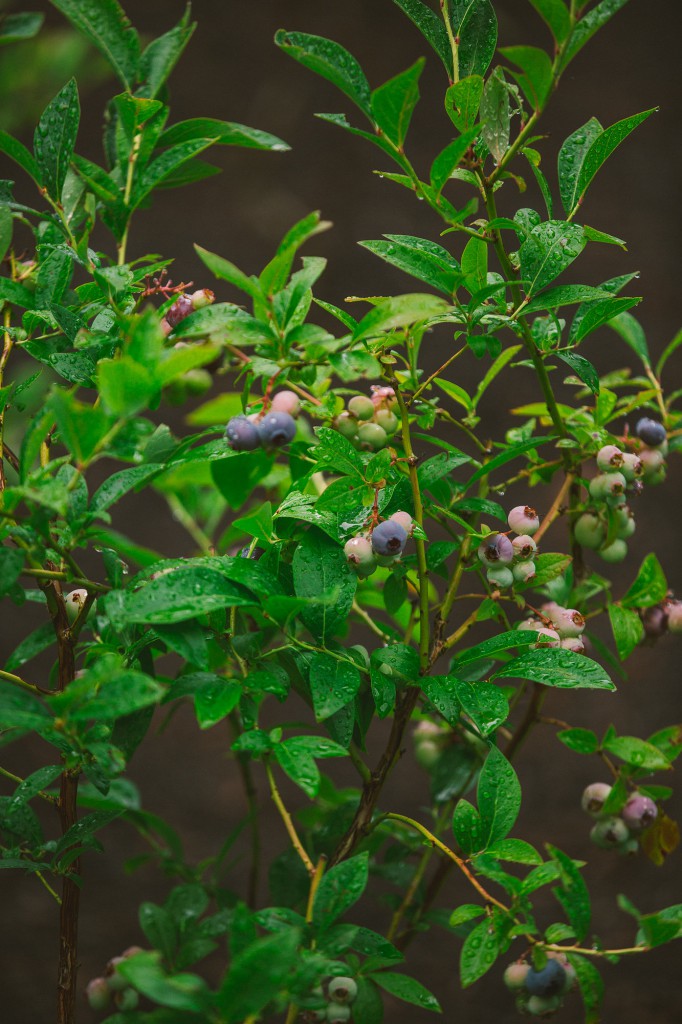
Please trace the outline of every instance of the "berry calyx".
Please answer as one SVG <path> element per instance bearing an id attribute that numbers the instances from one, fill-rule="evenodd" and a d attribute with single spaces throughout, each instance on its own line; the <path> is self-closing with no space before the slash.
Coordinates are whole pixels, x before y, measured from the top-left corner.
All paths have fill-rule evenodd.
<path id="1" fill-rule="evenodd" d="M 615 470 L 621 469 L 624 459 L 624 453 L 616 446 L 611 444 L 602 447 L 597 454 L 596 458 L 597 464 L 602 472 L 609 472 Z"/>

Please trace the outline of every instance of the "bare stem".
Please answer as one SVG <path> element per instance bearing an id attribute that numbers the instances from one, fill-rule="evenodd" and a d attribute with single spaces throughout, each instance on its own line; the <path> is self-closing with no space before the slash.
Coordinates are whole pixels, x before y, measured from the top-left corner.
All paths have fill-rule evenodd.
<path id="1" fill-rule="evenodd" d="M 288 834 L 294 847 L 305 867 L 311 877 L 315 876 L 315 868 L 310 858 L 304 848 L 294 826 L 293 821 L 282 800 L 270 766 L 266 760 L 265 767 L 273 801 L 276 805 Z"/>

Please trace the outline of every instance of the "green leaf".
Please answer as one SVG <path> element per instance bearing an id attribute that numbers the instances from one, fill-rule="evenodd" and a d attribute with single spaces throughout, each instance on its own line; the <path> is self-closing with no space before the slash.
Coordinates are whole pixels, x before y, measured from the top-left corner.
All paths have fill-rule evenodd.
<path id="1" fill-rule="evenodd" d="M 616 647 L 619 657 L 622 661 L 626 660 L 644 638 L 644 627 L 639 615 L 634 611 L 617 604 L 608 604 L 608 611 Z"/>
<path id="2" fill-rule="evenodd" d="M 99 361 L 97 368 L 98 383 L 103 402 L 107 410 L 116 416 L 126 417 L 131 416 L 145 408 L 160 391 L 160 384 L 156 382 L 150 370 L 128 356 L 122 356 L 116 359 L 103 359 Z"/>
<path id="3" fill-rule="evenodd" d="M 254 298 L 263 299 L 263 293 L 257 278 L 249 277 L 229 261 L 195 244 L 194 248 L 200 259 L 217 278 L 227 281 Z"/>
<path id="4" fill-rule="evenodd" d="M 584 233 L 580 226 L 562 221 L 547 221 L 535 226 L 527 236 L 520 248 L 521 271 L 526 295 L 532 295 L 558 277 L 581 253 L 585 245 Z"/>
<path id="5" fill-rule="evenodd" d="M 474 407 L 472 399 L 462 386 L 450 381 L 437 379 L 433 383 L 440 388 L 452 399 L 462 406 L 469 412 L 473 411 Z"/>
<path id="6" fill-rule="evenodd" d="M 460 976 L 462 987 L 467 988 L 484 975 L 494 964 L 501 951 L 500 937 L 496 928 L 492 926 L 490 920 L 486 918 L 475 926 L 466 938 L 460 954 Z"/>
<path id="7" fill-rule="evenodd" d="M 421 0 L 393 0 L 415 25 L 430 44 L 442 61 L 449 76 L 452 77 L 452 55 L 444 23 L 428 5 Z"/>
<path id="8" fill-rule="evenodd" d="M 579 326 L 572 339 L 576 344 L 602 326 L 625 312 L 640 302 L 642 297 L 627 297 L 623 296 L 598 301 L 590 304 L 588 309 L 582 317 Z"/>
<path id="9" fill-rule="evenodd" d="M 24 565 L 25 553 L 23 550 L 0 546 L 0 595 L 6 594 L 13 586 L 19 577 Z"/>
<path id="10" fill-rule="evenodd" d="M 592 36 L 616 13 L 626 4 L 629 0 L 604 0 L 588 12 L 586 16 L 580 20 L 574 28 L 560 65 L 559 71 L 563 71 Z"/>
<path id="11" fill-rule="evenodd" d="M 507 447 L 498 455 L 483 464 L 472 476 L 465 484 L 464 490 L 469 490 L 473 484 L 483 477 L 489 476 L 492 472 L 530 450 L 548 441 L 548 437 L 538 437 L 536 438 L 528 438 L 514 445 Z"/>
<path id="12" fill-rule="evenodd" d="M 451 297 L 461 278 L 461 270 L 457 261 L 443 246 L 429 240 L 405 235 L 385 235 L 386 241 L 365 241 L 358 243 L 390 264 Z M 355 329 L 353 323 L 349 329 Z"/>
<path id="13" fill-rule="evenodd" d="M 289 927 L 252 943 L 232 961 L 229 970 L 218 991 L 215 1000 L 218 1009 L 228 1024 L 235 1024 L 251 1015 L 258 1017 L 260 1013 L 278 994 L 288 989 L 288 977 L 300 956 L 298 947 L 301 941 L 301 933 L 299 929 Z"/>
<path id="14" fill-rule="evenodd" d="M 562 43 L 570 30 L 570 16 L 567 8 L 562 0 L 530 0 L 531 4 L 546 23 L 550 29 L 554 38 L 558 43 Z"/>
<path id="15" fill-rule="evenodd" d="M 122 625 L 131 623 L 144 624 L 181 622 L 210 612 L 229 607 L 253 604 L 255 600 L 246 591 L 215 570 L 203 567 L 176 568 L 157 577 L 136 591 L 112 591 L 104 599 L 105 607 L 112 620 Z"/>
<path id="16" fill-rule="evenodd" d="M 452 826 L 455 837 L 463 852 L 468 856 L 483 849 L 485 844 L 484 829 L 480 814 L 472 804 L 466 800 L 460 798 L 455 807 L 452 822 Z"/>
<path id="17" fill-rule="evenodd" d="M 90 500 L 90 510 L 95 511 L 103 511 L 107 509 L 132 490 L 143 485 L 153 477 L 163 470 L 163 465 L 153 464 L 135 466 L 121 470 L 113 474 L 99 487 Z"/>
<path id="18" fill-rule="evenodd" d="M 395 972 L 382 971 L 371 974 L 373 981 L 383 989 L 396 998 L 426 1010 L 437 1012 L 442 1012 L 440 1005 L 434 996 L 418 981 L 408 976 Z"/>
<path id="19" fill-rule="evenodd" d="M 178 25 L 150 42 L 140 56 L 138 78 L 143 83 L 136 93 L 151 98 L 155 98 L 166 82 L 193 34 L 196 23 L 189 23 L 189 6 Z"/>
<path id="20" fill-rule="evenodd" d="M 548 686 L 560 688 L 593 688 L 609 690 L 615 690 L 615 686 L 601 665 L 583 655 L 562 648 L 540 648 L 527 652 L 507 663 L 495 673 L 495 678 L 522 678 Z"/>
<path id="21" fill-rule="evenodd" d="M 455 693 L 465 714 L 469 716 L 479 730 L 482 736 L 487 736 L 507 720 L 509 713 L 508 700 L 495 685 L 483 682 L 472 683 L 459 679 L 455 679 Z"/>
<path id="22" fill-rule="evenodd" d="M 524 636 L 527 631 L 511 630 L 497 635 L 455 655 L 452 665 L 452 671 L 456 673 L 459 668 L 467 664 L 491 657 L 508 649 L 526 646 L 535 642 L 535 638 Z"/>
<path id="23" fill-rule="evenodd" d="M 643 560 L 635 580 L 620 603 L 626 608 L 649 607 L 658 603 L 666 597 L 668 587 L 665 575 L 657 557 L 654 553 L 650 553 Z"/>
<path id="24" fill-rule="evenodd" d="M 314 758 L 327 758 L 347 755 L 347 750 L 339 744 L 329 739 L 310 736 L 296 736 L 275 745 L 274 756 L 285 773 L 312 799 L 317 795 L 321 781 L 320 773 Z"/>
<path id="25" fill-rule="evenodd" d="M 505 838 L 511 830 L 518 816 L 521 802 L 521 788 L 515 771 L 498 748 L 491 747 L 479 777 L 477 788 L 477 799 L 479 811 L 482 821 L 485 846 Z"/>
<path id="26" fill-rule="evenodd" d="M 44 14 L 35 12 L 24 12 L 26 13 L 4 14 L 0 26 L 0 46 L 17 41 L 32 38 L 38 33 L 44 21 Z"/>
<path id="27" fill-rule="evenodd" d="M 328 39 L 304 33 L 279 30 L 275 36 L 275 43 L 297 61 L 331 82 L 352 100 L 370 120 L 372 119 L 370 87 L 358 62 L 345 48 Z"/>
<path id="28" fill-rule="evenodd" d="M 159 138 L 158 145 L 163 148 L 202 139 L 212 139 L 217 145 L 230 145 L 261 150 L 285 151 L 290 148 L 282 139 L 267 132 L 237 123 L 211 118 L 200 117 L 184 120 L 166 128 Z"/>
<path id="29" fill-rule="evenodd" d="M 611 293 L 604 289 L 586 285 L 559 285 L 540 293 L 524 307 L 524 314 L 545 310 L 554 310 L 566 305 L 611 298 Z"/>
<path id="30" fill-rule="evenodd" d="M 79 462 L 87 461 L 94 453 L 110 428 L 113 421 L 101 407 L 87 405 L 79 402 L 69 394 L 61 389 L 55 389 L 46 404 L 53 414 L 58 426 L 62 442 L 72 453 Z"/>
<path id="31" fill-rule="evenodd" d="M 623 312 L 609 319 L 608 326 L 618 334 L 640 358 L 645 367 L 651 367 L 651 360 L 644 331 L 642 327 L 635 317 L 627 312 Z"/>
<path id="32" fill-rule="evenodd" d="M 357 585 L 357 578 L 348 566 L 342 548 L 318 530 L 310 529 L 301 539 L 296 548 L 293 559 L 293 579 L 296 596 L 311 599 L 317 602 L 300 613 L 304 623 L 315 637 L 325 643 L 346 623 Z"/>
<path id="33" fill-rule="evenodd" d="M 136 183 L 129 204 L 131 210 L 137 208 L 155 188 L 159 186 L 167 177 L 198 154 L 214 144 L 215 139 L 205 138 L 172 146 L 145 166 Z"/>
<path id="34" fill-rule="evenodd" d="M 368 978 L 358 975 L 357 980 L 358 992 L 353 1004 L 353 1017 L 355 1024 L 382 1024 L 383 1018 L 383 1002 L 376 985 Z"/>
<path id="35" fill-rule="evenodd" d="M 495 52 L 497 41 L 497 19 L 490 0 L 451 0 L 449 5 L 452 34 L 455 39 L 459 39 L 458 50 L 458 73 L 454 78 L 463 78 L 475 74 L 484 75 L 488 68 Z"/>
<path id="36" fill-rule="evenodd" d="M 577 206 L 580 196 L 578 189 L 578 183 L 582 167 L 588 152 L 592 144 L 603 132 L 603 127 L 596 118 L 592 118 L 570 135 L 564 142 L 561 147 L 558 158 L 559 191 L 566 214 L 570 214 Z"/>
<path id="37" fill-rule="evenodd" d="M 37 163 L 32 155 L 29 151 L 23 144 L 3 130 L 0 130 L 0 152 L 4 153 L 8 156 L 16 163 L 33 179 L 36 184 L 40 185 L 40 174 Z"/>
<path id="38" fill-rule="evenodd" d="M 377 88 L 371 95 L 371 109 L 374 120 L 384 133 L 398 148 L 402 149 L 414 109 L 419 99 L 418 83 L 425 64 L 424 58 L 420 58 L 409 68 Z"/>
<path id="39" fill-rule="evenodd" d="M 553 83 L 552 62 L 545 50 L 530 46 L 514 46 L 499 49 L 503 56 L 521 68 L 522 73 L 511 72 L 522 89 L 531 108 L 537 111 L 543 107 L 547 99 Z"/>
<path id="40" fill-rule="evenodd" d="M 636 768 L 647 771 L 669 770 L 671 766 L 669 759 L 654 745 L 634 736 L 614 736 L 604 740 L 602 745 L 604 749 Z"/>
<path id="41" fill-rule="evenodd" d="M 0 679 L 0 727 L 7 729 L 15 728 L 40 730 L 52 721 L 52 717 L 47 709 L 36 696 L 26 690 L 20 689 L 15 685 Z M 8 663 L 12 668 L 19 667 L 13 663 L 18 659 L 14 656 Z"/>
<path id="42" fill-rule="evenodd" d="M 481 133 L 483 139 L 498 165 L 509 147 L 510 127 L 510 110 L 509 93 L 504 78 L 502 69 L 498 66 L 487 80 L 483 93 L 480 110 L 481 119 L 483 123 Z"/>
<path id="43" fill-rule="evenodd" d="M 460 132 L 464 132 L 473 127 L 479 111 L 484 87 L 484 79 L 479 75 L 471 75 L 461 79 L 449 87 L 445 96 L 445 108 L 448 115 Z"/>
<path id="44" fill-rule="evenodd" d="M 315 894 L 312 911 L 312 922 L 315 928 L 325 931 L 332 925 L 352 906 L 358 901 L 364 892 L 368 881 L 368 853 L 362 853 L 346 860 L 328 870 L 323 876 Z"/>
<path id="45" fill-rule="evenodd" d="M 117 0 L 52 0 L 53 5 L 65 15 L 72 23 L 105 57 L 127 90 L 132 92 L 137 76 L 140 48 L 138 35 Z"/>
<path id="46" fill-rule="evenodd" d="M 380 302 L 361 319 L 353 333 L 353 342 L 391 330 L 412 325 L 446 313 L 450 307 L 442 298 L 424 293 L 410 293 L 384 299 Z"/>
<path id="47" fill-rule="evenodd" d="M 598 1024 L 602 1020 L 601 1013 L 601 1007 L 604 991 L 604 985 L 600 973 L 591 961 L 577 954 L 568 952 L 567 956 L 576 973 L 578 983 L 585 1010 L 585 1024 Z"/>
<path id="48" fill-rule="evenodd" d="M 465 155 L 471 145 L 481 132 L 480 127 L 473 127 L 465 131 L 438 154 L 431 165 L 430 174 L 431 184 L 437 194 L 441 192 L 444 186 Z M 487 243 L 482 243 L 487 249 Z M 476 241 L 473 237 L 470 241 Z"/>
<path id="49" fill-rule="evenodd" d="M 580 202 L 598 171 L 607 159 L 635 128 L 650 116 L 658 108 L 651 109 L 624 119 L 604 130 L 594 138 L 588 148 L 580 167 L 577 181 L 575 185 L 576 204 Z"/>
<path id="50" fill-rule="evenodd" d="M 347 438 L 334 429 L 326 427 L 318 427 L 317 434 L 320 442 L 314 453 L 317 466 L 321 469 L 325 468 L 355 478 L 356 483 L 362 483 L 365 477 L 365 473 L 363 461 L 359 453 Z"/>
<path id="51" fill-rule="evenodd" d="M 591 912 L 589 892 L 576 863 L 566 854 L 550 844 L 546 844 L 551 858 L 559 867 L 560 886 L 552 890 L 554 894 L 564 909 L 579 941 L 583 941 L 588 933 L 591 921 Z"/>
<path id="52" fill-rule="evenodd" d="M 46 107 L 35 130 L 34 139 L 34 151 L 40 179 L 51 198 L 56 202 L 60 202 L 62 190 L 75 145 L 80 116 L 80 107 L 75 79 L 71 79 Z"/>
<path id="53" fill-rule="evenodd" d="M 487 854 L 491 855 L 500 860 L 531 865 L 538 865 L 543 863 L 541 855 L 536 851 L 532 845 L 523 840 L 517 839 L 502 839 L 487 847 Z"/>
<path id="54" fill-rule="evenodd" d="M 557 738 L 570 749 L 582 754 L 595 754 L 599 748 L 599 742 L 595 733 L 591 730 L 580 728 L 572 728 L 570 729 L 565 729 L 557 733 Z"/>
<path id="55" fill-rule="evenodd" d="M 324 653 L 317 653 L 311 656 L 309 667 L 309 680 L 316 720 L 321 721 L 328 718 L 355 698 L 360 688 L 361 678 L 358 668 L 349 661 L 344 661 Z"/>
<path id="56" fill-rule="evenodd" d="M 449 925 L 454 928 L 461 924 L 465 923 L 476 918 L 484 915 L 485 911 L 483 907 L 471 904 L 463 904 L 456 908 L 452 913 L 449 919 Z"/>
<path id="57" fill-rule="evenodd" d="M 461 262 L 462 271 L 465 276 L 464 285 L 472 295 L 486 287 L 488 267 L 488 243 L 481 239 L 472 237 L 468 241 L 462 253 Z"/>
<path id="58" fill-rule="evenodd" d="M 570 352 L 557 352 L 556 356 L 569 366 L 575 375 L 584 382 L 593 394 L 598 395 L 600 391 L 600 384 L 598 372 L 592 363 L 584 357 L 576 353 Z"/>

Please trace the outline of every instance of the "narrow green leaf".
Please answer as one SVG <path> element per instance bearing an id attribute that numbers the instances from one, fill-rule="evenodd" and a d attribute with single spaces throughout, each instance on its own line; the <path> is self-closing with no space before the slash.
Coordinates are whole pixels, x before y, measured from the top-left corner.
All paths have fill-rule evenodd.
<path id="1" fill-rule="evenodd" d="M 448 115 L 460 132 L 464 132 L 472 128 L 476 120 L 480 107 L 484 85 L 484 79 L 479 75 L 471 75 L 461 79 L 449 87 L 445 96 L 445 108 Z"/>
<path id="2" fill-rule="evenodd" d="M 470 146 L 481 132 L 480 127 L 474 127 L 466 130 L 437 155 L 431 166 L 430 173 L 431 184 L 438 194 L 440 193 L 445 184 L 451 176 L 453 171 L 457 168 Z"/>
<path id="3" fill-rule="evenodd" d="M 560 194 L 566 214 L 570 214 L 576 207 L 580 197 L 578 190 L 579 176 L 587 154 L 594 140 L 603 133 L 603 127 L 595 117 L 591 119 L 570 135 L 564 142 L 561 147 L 558 158 L 558 173 Z"/>
<path id="4" fill-rule="evenodd" d="M 50 102 L 43 112 L 34 133 L 34 151 L 41 182 L 54 202 L 60 202 L 62 190 L 75 145 L 80 116 L 80 107 L 75 79 L 71 79 Z"/>
<path id="5" fill-rule="evenodd" d="M 497 19 L 490 0 L 450 0 L 449 11 L 453 38 L 460 41 L 457 46 L 458 73 L 454 78 L 463 78 L 475 74 L 484 75 L 487 70 L 494 55 L 497 42 Z"/>
<path id="6" fill-rule="evenodd" d="M 502 69 L 498 66 L 487 80 L 483 93 L 480 110 L 482 125 L 482 138 L 498 164 L 509 147 L 510 131 L 510 108 L 509 93 L 504 78 Z"/>
<path id="7" fill-rule="evenodd" d="M 0 26 L 0 46 L 17 41 L 32 38 L 37 35 L 44 21 L 44 14 L 35 12 L 24 12 L 26 13 L 4 14 Z"/>
<path id="8" fill-rule="evenodd" d="M 558 43 L 562 43 L 570 30 L 570 17 L 569 12 L 562 0 L 530 0 L 531 4 L 546 23 L 550 29 L 554 38 Z"/>
<path id="9" fill-rule="evenodd" d="M 453 66 L 452 61 L 452 55 L 444 23 L 432 9 L 422 0 L 393 0 L 415 25 L 430 44 L 442 61 L 449 76 L 452 77 Z"/>
<path id="10" fill-rule="evenodd" d="M 557 733 L 557 738 L 570 749 L 582 754 L 595 754 L 599 748 L 599 742 L 597 736 L 593 731 L 582 728 L 573 728 L 571 729 L 565 729 Z"/>
<path id="11" fill-rule="evenodd" d="M 19 141 L 5 131 L 0 130 L 0 152 L 4 153 L 8 156 L 16 163 L 33 179 L 36 184 L 40 185 L 40 174 L 37 163 L 32 155 L 26 147 Z"/>
<path id="12" fill-rule="evenodd" d="M 370 88 L 364 73 L 356 59 L 344 48 L 332 40 L 304 33 L 279 30 L 275 36 L 275 44 L 300 63 L 330 81 L 353 101 L 371 121 L 372 118 Z"/>
<path id="13" fill-rule="evenodd" d="M 472 295 L 484 288 L 487 282 L 488 262 L 488 243 L 482 239 L 472 237 L 468 241 L 462 253 L 461 262 L 462 271 L 465 276 L 464 285 Z"/>
<path id="14" fill-rule="evenodd" d="M 577 285 L 561 285 L 550 288 L 533 298 L 524 309 L 524 314 L 544 310 L 554 310 L 566 305 L 610 298 L 611 293 L 604 289 L 592 286 Z"/>
<path id="15" fill-rule="evenodd" d="M 262 299 L 263 295 L 257 278 L 249 277 L 229 261 L 195 244 L 194 248 L 200 259 L 217 278 L 227 281 L 254 298 Z"/>
<path id="16" fill-rule="evenodd" d="M 408 326 L 446 313 L 450 307 L 443 299 L 429 294 L 421 293 L 411 293 L 384 299 L 360 320 L 353 334 L 353 341 L 356 342 L 367 337 L 375 336 L 385 331 Z"/>
<path id="17" fill-rule="evenodd" d="M 582 942 L 587 936 L 591 921 L 591 910 L 589 892 L 578 867 L 574 860 L 563 852 L 550 844 L 545 844 L 552 859 L 559 867 L 561 885 L 552 891 L 566 912 L 568 919 L 576 934 L 578 941 Z"/>
<path id="18" fill-rule="evenodd" d="M 520 86 L 532 110 L 540 110 L 545 104 L 553 83 L 552 62 L 549 56 L 544 50 L 530 46 L 514 46 L 499 49 L 503 56 L 521 68 L 522 73 L 511 72 Z"/>
<path id="19" fill-rule="evenodd" d="M 396 998 L 426 1010 L 442 1013 L 440 1005 L 435 997 L 418 981 L 408 976 L 395 972 L 382 971 L 371 974 L 372 979 L 376 984 Z"/>
<path id="20" fill-rule="evenodd" d="M 592 363 L 584 357 L 574 352 L 557 352 L 556 356 L 568 365 L 575 375 L 584 382 L 593 394 L 598 395 L 600 391 L 600 385 L 598 372 Z"/>
<path id="21" fill-rule="evenodd" d="M 641 325 L 634 316 L 627 312 L 621 312 L 607 321 L 609 327 L 616 332 L 637 355 L 646 368 L 652 365 L 645 334 Z"/>
<path id="22" fill-rule="evenodd" d="M 606 129 L 595 137 L 591 143 L 582 162 L 575 187 L 577 196 L 576 202 L 580 202 L 598 171 L 607 159 L 635 128 L 650 116 L 658 108 L 653 108 L 624 119 Z"/>
<path id="23" fill-rule="evenodd" d="M 429 240 L 405 235 L 385 235 L 386 241 L 363 241 L 359 244 L 390 264 L 433 287 L 449 296 L 453 294 L 462 276 L 458 262 L 443 246 Z M 352 322 L 349 329 L 354 330 L 357 325 Z"/>
<path id="24" fill-rule="evenodd" d="M 604 740 L 602 745 L 605 750 L 624 761 L 634 768 L 649 772 L 667 770 L 672 767 L 668 758 L 654 745 L 634 736 L 613 736 Z"/>
<path id="25" fill-rule="evenodd" d="M 590 960 L 577 954 L 568 952 L 567 956 L 576 973 L 578 983 L 585 1010 L 585 1024 L 599 1024 L 602 1019 L 601 1012 L 601 1007 L 604 991 L 604 983 L 598 970 Z"/>
<path id="26" fill-rule="evenodd" d="M 137 94 L 155 98 L 166 82 L 193 34 L 196 24 L 189 22 L 189 6 L 178 25 L 150 42 L 142 53 L 139 63 L 139 72 L 138 77 L 142 84 Z"/>
<path id="27" fill-rule="evenodd" d="M 171 174 L 198 154 L 213 145 L 216 140 L 212 138 L 205 138 L 172 146 L 149 163 L 144 169 L 136 183 L 129 204 L 131 210 L 139 206 L 147 196 Z"/>
<path id="28" fill-rule="evenodd" d="M 582 18 L 574 28 L 568 45 L 565 51 L 559 70 L 563 71 L 592 36 L 615 14 L 626 4 L 629 0 L 603 0 L 598 5 L 588 12 L 586 16 Z"/>
<path id="29" fill-rule="evenodd" d="M 460 798 L 455 807 L 452 822 L 453 831 L 456 839 L 463 851 L 467 856 L 484 848 L 485 844 L 485 829 L 479 813 L 467 800 Z"/>
<path id="30" fill-rule="evenodd" d="M 421 57 L 409 68 L 374 90 L 371 96 L 371 109 L 374 120 L 379 127 L 400 150 L 405 140 L 414 109 L 419 99 L 419 80 L 426 61 Z"/>
<path id="31" fill-rule="evenodd" d="M 285 151 L 290 148 L 282 139 L 267 132 L 237 123 L 211 118 L 193 118 L 176 123 L 165 129 L 158 141 L 158 147 L 168 147 L 203 139 L 213 139 L 217 145 L 231 145 L 262 150 Z"/>
<path id="32" fill-rule="evenodd" d="M 132 91 L 137 78 L 140 48 L 138 35 L 117 0 L 50 0 L 53 4 L 103 54 L 128 91 Z"/>

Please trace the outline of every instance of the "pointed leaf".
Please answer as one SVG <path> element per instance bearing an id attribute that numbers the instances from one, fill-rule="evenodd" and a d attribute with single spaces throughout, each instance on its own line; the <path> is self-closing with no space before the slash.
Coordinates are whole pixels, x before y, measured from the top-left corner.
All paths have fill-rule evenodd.
<path id="1" fill-rule="evenodd" d="M 584 357 L 574 352 L 556 352 L 557 357 L 567 364 L 576 376 L 585 383 L 592 393 L 596 395 L 600 393 L 600 385 L 598 372 L 592 363 Z"/>
<path id="2" fill-rule="evenodd" d="M 583 655 L 561 648 L 539 648 L 527 652 L 509 662 L 495 673 L 495 678 L 522 678 L 548 686 L 563 688 L 591 688 L 614 690 L 615 686 L 601 665 Z"/>
<path id="3" fill-rule="evenodd" d="M 410 68 L 386 82 L 372 93 L 371 98 L 372 115 L 376 123 L 386 135 L 398 148 L 402 148 L 414 109 L 419 99 L 418 83 L 425 64 L 424 58 L 420 58 Z"/>
<path id="4" fill-rule="evenodd" d="M 650 607 L 665 599 L 668 587 L 664 571 L 656 555 L 650 552 L 644 559 L 635 580 L 623 598 L 621 603 L 626 608 Z"/>
<path id="5" fill-rule="evenodd" d="M 361 678 L 358 668 L 349 661 L 344 661 L 325 653 L 316 653 L 311 657 L 309 681 L 315 714 L 317 721 L 321 721 L 329 717 L 354 699 L 360 688 Z"/>
<path id="6" fill-rule="evenodd" d="M 317 929 L 326 930 L 360 899 L 367 885 L 368 879 L 368 853 L 363 853 L 346 860 L 328 870 L 322 878 L 314 897 L 312 920 Z"/>
<path id="7" fill-rule="evenodd" d="M 430 171 L 430 180 L 434 189 L 439 193 L 461 161 L 469 148 L 481 132 L 480 127 L 474 127 L 465 131 L 441 151 L 432 163 Z"/>
<path id="8" fill-rule="evenodd" d="M 509 93 L 506 86 L 502 69 L 497 67 L 488 79 L 485 86 L 481 103 L 480 113 L 482 124 L 482 138 L 498 164 L 509 147 L 510 127 L 510 110 Z"/>
<path id="9" fill-rule="evenodd" d="M 459 131 L 463 132 L 473 127 L 479 111 L 484 87 L 484 78 L 479 75 L 471 75 L 461 79 L 448 88 L 445 98 L 445 110 Z"/>
<path id="10" fill-rule="evenodd" d="M 192 118 L 170 126 L 160 136 L 158 144 L 162 148 L 203 139 L 213 139 L 217 145 L 229 145 L 266 150 L 284 151 L 290 148 L 283 140 L 267 132 L 237 123 L 211 118 Z"/>
<path id="11" fill-rule="evenodd" d="M 585 245 L 584 233 L 580 226 L 562 221 L 547 221 L 535 226 L 528 235 L 520 248 L 521 274 L 524 279 L 526 294 L 531 295 L 554 280 L 579 256 Z"/>
<path id="12" fill-rule="evenodd" d="M 80 116 L 80 109 L 76 81 L 72 78 L 46 107 L 35 130 L 34 139 L 34 150 L 41 181 L 51 198 L 56 202 L 60 201 L 61 193 L 74 149 Z"/>
<path id="13" fill-rule="evenodd" d="M 559 188 L 563 206 L 566 214 L 570 214 L 577 206 L 580 196 L 578 185 L 581 170 L 588 152 L 592 144 L 603 132 L 603 127 L 595 117 L 591 119 L 570 135 L 563 143 L 558 156 L 558 166 Z"/>
<path id="14" fill-rule="evenodd" d="M 137 75 L 140 47 L 138 35 L 117 0 L 52 0 L 53 5 L 72 22 L 106 58 L 128 91 L 132 91 Z"/>
<path id="15" fill-rule="evenodd" d="M 493 57 L 497 42 L 497 19 L 490 0 L 450 0 L 450 16 L 453 38 L 460 40 L 457 47 L 458 61 L 458 73 L 453 77 L 461 78 L 476 74 L 484 75 L 488 68 Z"/>
<path id="16" fill-rule="evenodd" d="M 351 99 L 371 121 L 372 116 L 370 88 L 364 73 L 356 59 L 344 48 L 332 40 L 304 33 L 279 30 L 275 36 L 275 43 L 298 62 L 314 71 L 331 82 Z"/>
<path id="17" fill-rule="evenodd" d="M 408 976 L 395 972 L 381 971 L 373 974 L 372 979 L 376 984 L 396 998 L 426 1010 L 442 1013 L 440 1005 L 435 997 L 418 981 Z"/>
<path id="18" fill-rule="evenodd" d="M 458 262 L 447 250 L 437 243 L 428 240 L 406 235 L 385 235 L 387 241 L 365 241 L 358 243 L 392 265 L 448 295 L 452 295 L 462 276 Z"/>
<path id="19" fill-rule="evenodd" d="M 562 0 L 530 0 L 530 2 L 549 27 L 556 41 L 559 43 L 563 42 L 570 30 L 570 17 L 569 12 Z"/>
<path id="20" fill-rule="evenodd" d="M 627 0 L 604 0 L 588 12 L 586 16 L 582 18 L 574 28 L 559 69 L 561 72 L 570 63 L 580 50 L 601 27 L 629 1 Z"/>
<path id="21" fill-rule="evenodd" d="M 446 30 L 442 20 L 423 0 L 393 0 L 412 21 L 432 47 L 442 61 L 449 75 L 452 76 L 452 56 Z"/>
<path id="22" fill-rule="evenodd" d="M 518 816 L 521 802 L 521 789 L 516 772 L 498 748 L 491 747 L 479 777 L 477 789 L 477 801 L 482 822 L 485 846 L 505 838 L 511 830 Z"/>
<path id="23" fill-rule="evenodd" d="M 581 166 L 576 185 L 577 201 L 581 200 L 601 166 L 615 150 L 631 133 L 634 129 L 651 115 L 658 108 L 652 108 L 643 112 L 624 119 L 606 129 L 593 140 L 586 154 Z"/>
<path id="24" fill-rule="evenodd" d="M 540 48 L 529 46 L 514 46 L 503 48 L 499 51 L 510 61 L 520 67 L 522 73 L 512 72 L 516 80 L 520 86 L 532 110 L 542 109 L 549 95 L 553 82 L 552 62 L 548 54 Z"/>

